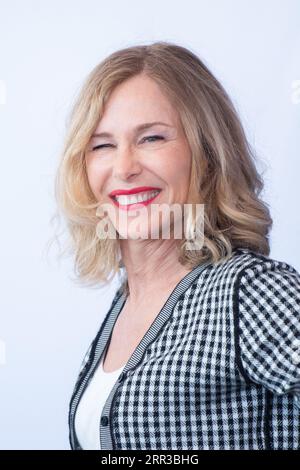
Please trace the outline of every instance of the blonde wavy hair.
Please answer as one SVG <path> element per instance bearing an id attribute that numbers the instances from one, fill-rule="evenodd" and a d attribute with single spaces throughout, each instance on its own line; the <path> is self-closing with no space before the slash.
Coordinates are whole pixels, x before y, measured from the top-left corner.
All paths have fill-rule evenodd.
<path id="1" fill-rule="evenodd" d="M 191 150 L 192 160 L 189 202 L 205 203 L 204 220 L 204 241 L 198 250 L 187 250 L 185 237 L 179 243 L 179 261 L 184 265 L 192 267 L 207 261 L 216 263 L 230 257 L 234 249 L 243 247 L 268 256 L 270 249 L 268 236 L 272 223 L 268 206 L 260 197 L 264 184 L 255 164 L 256 157 L 248 142 L 240 120 L 232 102 L 222 86 L 196 54 L 182 46 L 162 41 L 146 45 L 139 45 L 122 49 L 111 54 L 95 67 L 88 76 L 71 111 L 64 144 L 55 181 L 55 195 L 59 210 L 55 216 L 62 217 L 66 223 L 68 239 L 66 249 L 70 249 L 75 258 L 76 280 L 90 286 L 109 283 L 115 274 L 122 275 L 122 262 L 118 239 L 100 239 L 96 232 L 96 226 L 99 221 L 95 211 L 99 204 L 92 192 L 88 182 L 85 161 L 85 153 L 89 142 L 103 114 L 105 105 L 113 89 L 124 81 L 139 74 L 145 74 L 156 82 L 178 111 Z M 129 293 L 126 272 L 121 283 L 121 290 Z"/>

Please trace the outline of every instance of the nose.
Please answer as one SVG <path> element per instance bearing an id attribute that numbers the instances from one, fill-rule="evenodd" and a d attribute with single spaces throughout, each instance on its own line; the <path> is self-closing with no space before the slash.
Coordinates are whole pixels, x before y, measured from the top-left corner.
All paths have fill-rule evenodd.
<path id="1" fill-rule="evenodd" d="M 138 174 L 141 172 L 141 164 L 138 159 L 135 153 L 128 147 L 124 148 L 120 148 L 114 155 L 113 168 L 113 175 L 116 179 L 120 179 L 127 180 L 130 176 Z"/>

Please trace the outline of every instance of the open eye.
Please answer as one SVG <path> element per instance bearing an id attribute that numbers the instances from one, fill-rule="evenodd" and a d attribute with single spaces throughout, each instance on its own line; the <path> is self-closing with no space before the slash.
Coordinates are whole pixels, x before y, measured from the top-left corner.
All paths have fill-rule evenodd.
<path id="1" fill-rule="evenodd" d="M 154 135 L 152 136 L 148 136 L 143 138 L 142 141 L 143 143 L 146 140 L 151 139 L 160 140 L 164 140 L 164 137 L 158 135 Z"/>
<path id="2" fill-rule="evenodd" d="M 143 138 L 142 138 L 141 142 L 149 141 L 149 139 L 155 139 L 151 141 L 154 142 L 157 140 L 165 140 L 163 136 L 157 135 L 153 135 L 151 136 L 147 136 Z M 92 151 L 99 150 L 103 148 L 111 147 L 113 145 L 109 144 L 101 144 L 92 148 Z"/>

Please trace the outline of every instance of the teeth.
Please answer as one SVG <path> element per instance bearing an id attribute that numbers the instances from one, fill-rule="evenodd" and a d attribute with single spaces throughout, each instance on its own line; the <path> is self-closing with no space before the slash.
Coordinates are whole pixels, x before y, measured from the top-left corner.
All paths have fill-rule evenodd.
<path id="1" fill-rule="evenodd" d="M 161 191 L 158 190 L 154 190 L 156 191 L 151 191 L 135 194 L 137 195 L 125 195 L 115 196 L 116 200 L 122 205 L 126 205 L 133 204 L 141 202 L 146 201 L 153 198 L 155 196 Z"/>

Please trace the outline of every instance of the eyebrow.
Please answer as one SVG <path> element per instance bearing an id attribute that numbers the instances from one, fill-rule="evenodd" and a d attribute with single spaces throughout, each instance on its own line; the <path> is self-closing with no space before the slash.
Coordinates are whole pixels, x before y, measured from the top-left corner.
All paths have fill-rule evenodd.
<path id="1" fill-rule="evenodd" d="M 147 129 L 154 126 L 155 125 L 161 125 L 169 127 L 175 127 L 171 125 L 160 121 L 155 121 L 153 122 L 143 123 L 139 125 L 134 128 L 134 131 L 137 132 Z M 107 132 L 103 132 L 99 133 L 96 133 L 91 136 L 93 137 L 113 137 L 113 135 L 111 133 Z"/>

